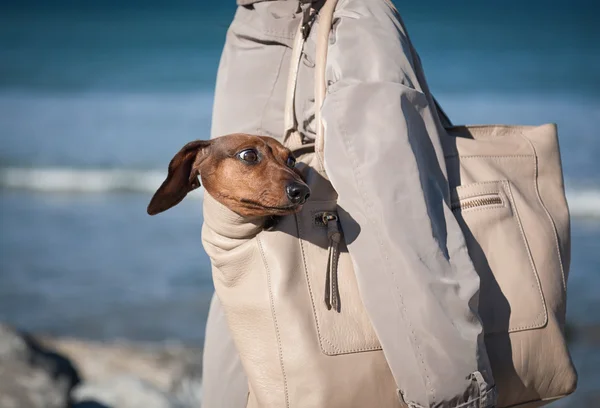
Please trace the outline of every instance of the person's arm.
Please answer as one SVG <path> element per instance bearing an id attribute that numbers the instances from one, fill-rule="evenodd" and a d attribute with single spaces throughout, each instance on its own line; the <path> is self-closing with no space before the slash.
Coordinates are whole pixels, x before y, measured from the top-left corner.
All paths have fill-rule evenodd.
<path id="1" fill-rule="evenodd" d="M 438 123 L 417 56 L 413 51 L 399 18 L 386 1 L 341 0 L 337 6 L 327 62 L 328 91 L 322 110 L 322 117 L 325 124 L 325 165 L 327 173 L 339 196 L 340 215 L 349 250 L 354 263 L 362 297 L 404 400 L 411 407 L 491 407 L 495 402 L 495 387 L 484 344 L 482 327 L 477 314 L 479 279 L 469 257 L 463 234 L 448 205 L 448 185 L 440 137 L 446 137 Z"/>

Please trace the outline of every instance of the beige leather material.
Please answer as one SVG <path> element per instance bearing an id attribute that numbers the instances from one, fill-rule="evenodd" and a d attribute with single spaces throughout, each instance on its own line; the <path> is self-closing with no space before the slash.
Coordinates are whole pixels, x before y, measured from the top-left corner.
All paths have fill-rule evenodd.
<path id="1" fill-rule="evenodd" d="M 549 124 L 540 126 L 478 126 L 449 128 L 448 133 L 452 138 L 445 148 L 450 181 L 454 187 L 453 208 L 466 237 L 470 255 L 481 278 L 480 311 L 486 335 L 486 345 L 499 395 L 499 407 L 507 407 L 526 402 L 560 397 L 575 391 L 577 379 L 566 344 L 564 333 L 569 245 L 569 216 L 564 191 L 556 126 Z"/>
<path id="2" fill-rule="evenodd" d="M 339 248 L 339 283 L 340 311 L 329 310 L 324 302 L 329 240 L 326 227 L 320 221 L 319 213 L 336 211 L 335 191 L 314 169 L 315 154 L 311 153 L 298 158 L 314 194 L 299 215 L 283 217 L 273 230 L 259 232 L 255 223 L 248 223 L 205 193 L 204 206 L 205 220 L 202 236 L 204 246 L 213 263 L 213 278 L 216 292 L 222 304 L 249 383 L 250 395 L 247 407 L 382 407 L 404 407 L 398 396 L 395 382 L 360 298 L 350 258 L 342 241 Z"/>

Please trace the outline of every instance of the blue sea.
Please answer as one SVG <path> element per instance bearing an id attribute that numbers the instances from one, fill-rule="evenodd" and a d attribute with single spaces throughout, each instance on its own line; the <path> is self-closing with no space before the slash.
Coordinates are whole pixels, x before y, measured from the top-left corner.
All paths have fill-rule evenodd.
<path id="1" fill-rule="evenodd" d="M 158 217 L 147 217 L 145 207 L 165 174 L 168 161 L 185 142 L 209 136 L 215 77 L 225 33 L 235 11 L 235 0 L 140 1 L 130 0 L 23 0 L 16 2 L 0 1 L 0 320 L 31 331 L 96 339 L 124 338 L 147 341 L 178 340 L 201 345 L 212 287 L 209 262 L 200 241 L 202 191 L 196 192 L 179 206 Z M 573 396 L 552 406 L 585 406 L 591 395 L 600 396 L 600 135 L 600 14 L 594 2 L 581 0 L 480 2 L 439 0 L 404 2 L 396 2 L 422 59 L 432 91 L 456 123 L 502 123 L 527 124 L 558 123 L 564 172 L 572 218 L 572 260 L 569 288 L 568 320 L 574 329 L 573 355 L 580 374 L 580 390 Z"/>

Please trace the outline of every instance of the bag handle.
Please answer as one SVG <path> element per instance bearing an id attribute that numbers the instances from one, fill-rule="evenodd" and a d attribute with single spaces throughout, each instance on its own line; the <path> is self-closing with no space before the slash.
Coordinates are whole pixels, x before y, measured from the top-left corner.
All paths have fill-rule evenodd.
<path id="1" fill-rule="evenodd" d="M 290 66 L 286 91 L 286 101 L 284 113 L 284 133 L 283 144 L 292 150 L 302 147 L 302 143 L 301 136 L 297 129 L 297 120 L 295 114 L 295 94 L 299 69 L 299 65 L 301 60 L 304 43 L 304 38 L 307 20 L 307 12 L 305 11 L 299 24 L 294 40 L 290 62 Z"/>
<path id="2" fill-rule="evenodd" d="M 316 134 L 314 148 L 317 159 L 317 171 L 325 176 L 323 152 L 324 148 L 324 129 L 321 119 L 321 111 L 326 91 L 326 63 L 329 34 L 332 26 L 333 12 L 338 0 L 327 0 L 318 13 L 319 17 L 318 31 L 316 35 L 316 48 L 314 80 Z M 295 114 L 295 95 L 299 66 L 302 56 L 304 43 L 308 28 L 316 11 L 310 7 L 304 11 L 295 36 L 291 55 L 286 94 L 286 103 L 284 113 L 284 145 L 293 150 L 299 149 L 307 146 L 302 143 L 302 139 L 297 127 L 297 120 Z"/>
<path id="3" fill-rule="evenodd" d="M 316 135 L 314 146 L 316 156 L 318 160 L 319 172 L 325 174 L 324 159 L 324 127 L 322 121 L 321 112 L 326 92 L 326 65 L 329 37 L 332 25 L 333 15 L 338 0 L 326 0 L 318 13 L 319 19 L 316 40 L 315 74 L 314 85 Z M 284 125 L 285 123 L 284 144 L 293 150 L 303 147 L 302 138 L 297 129 L 297 120 L 295 116 L 295 94 L 300 61 L 301 61 L 308 24 L 311 21 L 314 11 L 311 7 L 304 11 L 295 36 L 290 63 L 290 68 L 287 86 Z M 440 121 L 445 128 L 451 127 L 452 123 L 435 98 L 432 96 Z M 391 2 L 387 2 L 397 14 L 397 10 Z"/>
<path id="4" fill-rule="evenodd" d="M 315 88 L 314 92 L 315 96 L 315 119 L 317 130 L 315 144 L 315 152 L 320 165 L 324 173 L 324 127 L 321 118 L 321 109 L 324 101 L 326 90 L 326 63 L 329 41 L 329 35 L 331 30 L 334 11 L 338 0 L 327 0 L 319 12 L 319 17 L 316 43 L 315 82 L 314 84 Z"/>

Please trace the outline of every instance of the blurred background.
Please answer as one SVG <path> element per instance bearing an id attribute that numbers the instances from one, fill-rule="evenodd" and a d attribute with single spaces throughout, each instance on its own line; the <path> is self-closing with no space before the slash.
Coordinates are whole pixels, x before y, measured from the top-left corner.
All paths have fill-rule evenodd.
<path id="1" fill-rule="evenodd" d="M 176 341 L 201 346 L 212 287 L 208 258 L 201 247 L 201 192 L 161 216 L 150 219 L 144 208 L 164 176 L 169 159 L 186 141 L 209 136 L 215 76 L 226 31 L 235 11 L 235 0 L 52 0 L 0 1 L 0 320 L 31 332 L 104 341 L 119 339 L 144 342 Z M 572 353 L 579 371 L 580 385 L 576 394 L 552 406 L 600 406 L 589 402 L 600 397 L 600 156 L 600 15 L 595 1 L 571 0 L 485 1 L 395 1 L 424 64 L 430 87 L 455 123 L 558 124 L 569 203 L 572 214 L 572 253 L 568 310 Z"/>

